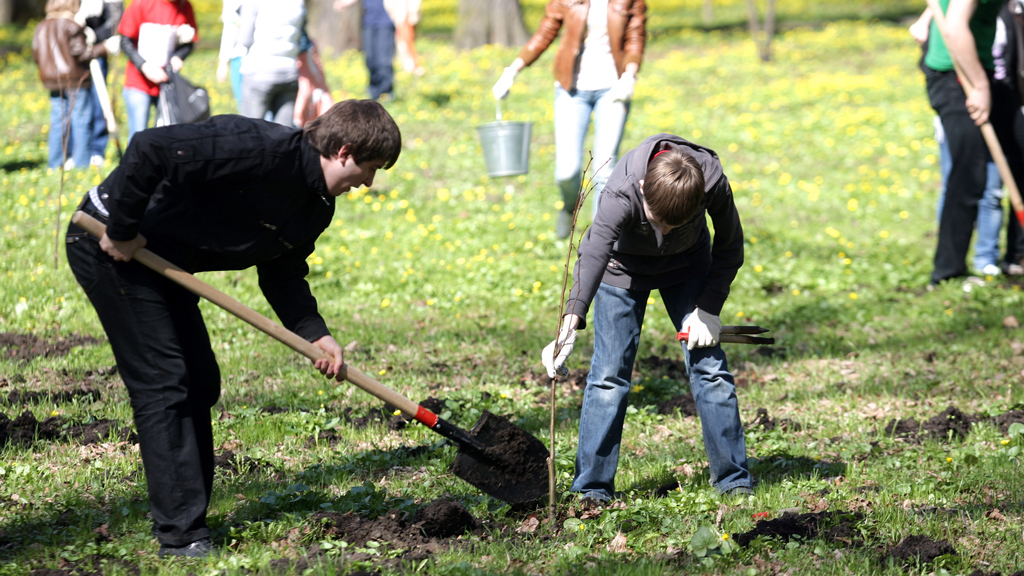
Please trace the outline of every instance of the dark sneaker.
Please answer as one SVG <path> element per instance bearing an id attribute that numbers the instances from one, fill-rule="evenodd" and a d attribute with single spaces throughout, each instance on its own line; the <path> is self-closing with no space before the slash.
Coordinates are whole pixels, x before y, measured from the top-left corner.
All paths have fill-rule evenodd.
<path id="1" fill-rule="evenodd" d="M 193 558 L 203 558 L 212 554 L 216 550 L 209 538 L 204 538 L 183 546 L 178 547 L 166 545 L 161 545 L 158 554 L 159 557 L 170 556 L 175 556 Z"/>

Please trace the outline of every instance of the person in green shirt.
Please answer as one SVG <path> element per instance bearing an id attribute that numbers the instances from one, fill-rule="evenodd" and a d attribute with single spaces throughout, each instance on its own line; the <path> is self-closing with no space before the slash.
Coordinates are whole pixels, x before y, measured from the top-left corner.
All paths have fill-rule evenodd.
<path id="1" fill-rule="evenodd" d="M 967 276 L 966 258 L 980 201 L 985 191 L 988 149 L 979 127 L 988 121 L 992 124 L 1017 182 L 1024 182 L 1024 118 L 1020 111 L 1020 102 L 1008 85 L 994 81 L 994 66 L 992 51 L 997 17 L 1006 0 L 938 0 L 945 15 L 945 29 L 940 32 L 937 21 L 933 19 L 929 36 L 929 45 L 923 64 L 930 103 L 940 118 L 949 144 L 952 162 L 947 182 L 945 203 L 940 219 L 938 240 L 931 279 L 932 284 Z M 1022 235 L 1019 222 L 1012 222 L 1009 230 L 1008 246 L 1018 246 Z M 966 93 L 959 80 L 953 64 L 954 60 L 974 89 Z M 1024 255 L 1008 251 L 1005 264 L 1019 264 Z"/>

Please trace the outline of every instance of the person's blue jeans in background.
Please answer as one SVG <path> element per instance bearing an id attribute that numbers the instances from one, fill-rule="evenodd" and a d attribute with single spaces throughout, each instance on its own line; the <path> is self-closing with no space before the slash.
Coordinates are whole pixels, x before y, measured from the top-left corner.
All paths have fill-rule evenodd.
<path id="1" fill-rule="evenodd" d="M 999 237 L 1002 226 L 1003 213 L 1002 200 L 1004 195 L 1002 181 L 996 164 L 989 158 L 986 168 L 987 174 L 986 187 L 978 206 L 976 225 L 975 249 L 972 264 L 975 271 L 980 272 L 988 265 L 999 265 Z M 940 151 L 940 168 L 942 184 L 936 210 L 937 217 L 940 221 L 946 194 L 946 184 L 952 165 L 952 160 L 948 144 L 941 124 L 936 116 L 935 133 Z"/>
<path id="2" fill-rule="evenodd" d="M 584 157 L 584 141 L 593 115 L 594 135 L 591 169 L 594 173 L 592 199 L 593 213 L 596 214 L 600 193 L 615 167 L 619 149 L 631 103 L 611 100 L 608 89 L 591 91 L 574 90 L 570 92 L 556 84 L 554 101 L 555 177 L 564 205 L 556 230 L 557 235 L 561 238 L 568 236 L 572 215 L 581 186 Z"/>
<path id="3" fill-rule="evenodd" d="M 593 304 L 594 349 L 581 412 L 575 476 L 570 490 L 586 497 L 607 501 L 614 496 L 614 484 L 633 368 L 650 291 L 624 289 L 601 283 Z M 725 355 L 720 345 L 688 351 L 684 342 L 683 349 L 690 380 L 690 388 L 701 420 L 704 444 L 709 461 L 711 483 L 721 494 L 736 488 L 752 488 L 752 480 L 747 467 L 745 442 L 733 377 L 729 371 Z M 702 291 L 707 277 L 707 271 L 690 274 L 685 282 L 660 290 L 670 317 L 677 330 L 695 307 L 695 301 Z"/>
<path id="4" fill-rule="evenodd" d="M 375 101 L 385 94 L 393 96 L 394 86 L 394 73 L 393 62 L 395 55 L 395 27 L 363 27 L 362 32 L 362 41 L 366 64 L 369 74 L 369 97 Z"/>
<path id="5" fill-rule="evenodd" d="M 92 101 L 88 89 L 77 88 L 51 93 L 50 101 L 51 105 L 50 124 L 48 138 L 48 160 L 47 164 L 49 168 L 58 168 L 65 162 L 65 146 L 67 146 L 67 157 L 72 158 L 76 167 L 83 168 L 88 167 L 90 158 L 89 148 L 91 137 Z"/>
<path id="6" fill-rule="evenodd" d="M 92 129 L 89 147 L 90 157 L 94 156 L 105 157 L 106 149 L 109 138 L 107 124 L 96 88 L 97 79 L 93 79 L 93 86 L 90 91 L 92 103 Z M 100 57 L 96 59 L 99 63 L 102 74 L 102 81 L 105 82 L 108 74 L 108 63 L 106 57 Z"/>
<path id="7" fill-rule="evenodd" d="M 241 112 L 242 94 L 241 56 L 229 60 L 229 76 L 233 93 L 239 113 Z"/>
<path id="8" fill-rule="evenodd" d="M 147 128 L 149 123 L 151 109 L 156 106 L 158 97 L 150 95 L 143 91 L 131 88 L 124 88 L 123 93 L 127 113 L 128 127 L 128 141 L 129 143 L 134 134 Z"/>

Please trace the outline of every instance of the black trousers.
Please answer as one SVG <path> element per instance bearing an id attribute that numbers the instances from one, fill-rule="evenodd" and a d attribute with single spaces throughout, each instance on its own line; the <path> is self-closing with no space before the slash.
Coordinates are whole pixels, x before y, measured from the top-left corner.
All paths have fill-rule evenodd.
<path id="1" fill-rule="evenodd" d="M 950 149 L 952 165 L 946 186 L 945 204 L 940 219 L 938 239 L 931 282 L 936 283 L 949 279 L 967 275 L 966 258 L 977 214 L 978 206 L 985 190 L 988 149 L 980 129 L 971 119 L 966 107 L 966 96 L 954 72 L 942 72 L 926 69 L 926 83 L 930 103 L 940 117 Z M 1024 117 L 1020 110 L 1020 103 L 1010 87 L 990 77 L 992 100 L 991 121 L 1018 187 L 1024 184 Z M 1018 222 L 1012 213 L 1008 221 L 1006 262 L 1017 263 L 1024 254 L 1024 235 Z"/>
<path id="2" fill-rule="evenodd" d="M 210 410 L 220 395 L 220 373 L 198 305 L 198 297 L 137 262 L 116 262 L 99 248 L 99 241 L 72 223 L 67 232 L 66 251 L 71 269 L 96 310 L 112 347 L 119 373 L 127 387 L 133 411 L 147 483 L 155 535 L 161 543 L 173 546 L 185 545 L 210 535 L 205 516 L 211 495 L 214 472 L 214 450 Z M 86 196 L 82 209 L 102 219 Z"/>

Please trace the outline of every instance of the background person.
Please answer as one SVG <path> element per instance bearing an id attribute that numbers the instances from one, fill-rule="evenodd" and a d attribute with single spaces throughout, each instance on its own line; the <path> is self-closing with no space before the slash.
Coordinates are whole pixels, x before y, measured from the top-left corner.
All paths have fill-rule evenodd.
<path id="1" fill-rule="evenodd" d="M 45 7 L 46 16 L 35 28 L 32 43 L 33 57 L 38 67 L 40 79 L 50 94 L 51 109 L 48 142 L 48 167 L 57 168 L 63 165 L 84 167 L 89 165 L 92 115 L 91 83 L 89 65 L 90 59 L 108 54 L 106 44 L 88 45 L 84 28 L 73 19 L 80 6 L 78 0 L 48 0 Z M 71 151 L 70 163 L 66 156 Z"/>
<path id="2" fill-rule="evenodd" d="M 247 0 L 242 7 L 238 42 L 248 50 L 241 63 L 242 84 L 241 115 L 251 118 L 262 118 L 269 113 L 273 122 L 288 126 L 294 126 L 295 104 L 299 88 L 299 72 L 297 61 L 304 32 L 306 10 L 304 0 Z"/>
<path id="3" fill-rule="evenodd" d="M 990 122 L 995 131 L 1016 182 L 1024 182 L 1024 117 L 1020 112 L 1020 103 L 1011 86 L 996 80 L 993 50 L 998 14 L 1005 4 L 1005 0 L 939 0 L 945 16 L 949 45 L 933 19 L 930 25 L 929 41 L 923 64 L 929 101 L 940 118 L 949 147 L 951 162 L 940 221 L 931 285 L 967 276 L 966 258 L 980 202 L 984 196 L 987 178 L 988 147 L 978 126 Z M 1021 260 L 1021 254 L 1010 254 L 1021 242 L 1021 227 L 1014 217 L 1009 222 L 1007 259 Z M 974 89 L 968 96 L 954 69 L 953 57 Z"/>
<path id="4" fill-rule="evenodd" d="M 262 292 L 284 326 L 318 346 L 333 360 L 316 360 L 315 367 L 329 378 L 336 378 L 344 360 L 342 349 L 331 335 L 307 283 L 308 259 L 317 239 L 333 220 L 336 197 L 354 187 L 371 185 L 377 169 L 392 167 L 400 154 L 401 135 L 391 116 L 375 101 L 343 101 L 301 131 L 235 115 L 222 115 L 196 124 L 165 126 L 141 132 L 131 141 L 120 165 L 85 197 L 79 209 L 107 223 L 106 234 L 98 240 L 73 224 L 69 226 L 65 245 L 70 266 L 100 318 L 131 401 L 147 483 L 155 535 L 160 543 L 159 555 L 202 557 L 214 550 L 206 520 L 214 475 L 214 450 L 210 410 L 220 395 L 220 372 L 195 294 L 132 259 L 143 245 L 190 272 L 256 268 Z M 150 203 L 158 191 L 162 200 Z"/>
<path id="5" fill-rule="evenodd" d="M 221 17 L 222 23 L 222 32 L 218 55 L 218 64 L 216 75 L 218 82 L 223 82 L 229 79 L 238 109 L 241 110 L 242 92 L 241 60 L 247 51 L 246 47 L 239 43 L 239 36 L 241 25 L 241 15 L 243 0 L 224 0 Z"/>
<path id="6" fill-rule="evenodd" d="M 742 229 L 729 182 L 714 151 L 670 134 L 657 134 L 623 156 L 608 181 L 596 217 L 581 241 L 559 337 L 542 351 L 542 361 L 551 377 L 563 370 L 576 338 L 576 330 L 584 328 L 589 308 L 593 302 L 594 348 L 581 411 L 575 476 L 570 491 L 604 503 L 614 497 L 614 482 L 633 369 L 650 292 L 659 290 L 674 328 L 690 333 L 683 350 L 692 393 L 701 422 L 712 485 L 721 493 L 752 494 L 752 481 L 747 465 L 744 434 L 732 375 L 719 342 L 721 310 L 744 256 Z M 715 230 L 713 242 L 704 215 L 710 215 Z"/>
<path id="7" fill-rule="evenodd" d="M 117 36 L 117 27 L 124 9 L 121 0 L 83 0 L 74 20 L 85 28 L 91 44 L 106 41 Z M 101 78 L 92 78 L 92 88 L 89 93 L 92 104 L 91 135 L 89 145 L 90 165 L 100 167 L 105 163 L 106 148 L 109 140 L 108 128 L 102 105 L 96 87 L 96 82 L 106 82 L 108 74 L 108 64 L 107 55 L 114 56 L 120 51 L 120 37 L 106 44 L 108 54 L 96 57 L 102 76 Z"/>
<path id="8" fill-rule="evenodd" d="M 394 71 L 393 62 L 395 55 L 395 41 L 396 29 L 386 9 L 384 0 L 361 0 L 362 13 L 361 26 L 362 45 L 369 76 L 368 88 L 370 99 L 388 101 L 394 99 Z M 335 0 L 334 8 L 340 11 L 354 6 L 358 0 Z"/>
<path id="9" fill-rule="evenodd" d="M 493 96 L 499 100 L 507 95 L 519 71 L 534 62 L 548 47 L 564 27 L 564 34 L 554 60 L 555 90 L 554 112 L 555 162 L 555 180 L 564 204 L 556 223 L 556 236 L 566 238 L 571 230 L 573 213 L 582 181 L 583 145 L 592 115 L 594 120 L 593 189 L 595 215 L 603 186 L 614 169 L 645 45 L 646 6 L 644 0 L 594 0 L 573 3 L 560 0 L 550 0 L 536 32 L 492 88 Z"/>
<path id="10" fill-rule="evenodd" d="M 125 10 L 118 28 L 122 38 L 121 48 L 129 59 L 126 69 L 123 94 L 127 111 L 129 140 L 138 132 L 148 127 L 151 110 L 156 104 L 161 84 L 169 79 L 164 67 L 169 64 L 175 72 L 179 72 L 199 39 L 192 4 L 187 0 L 133 0 Z"/>

